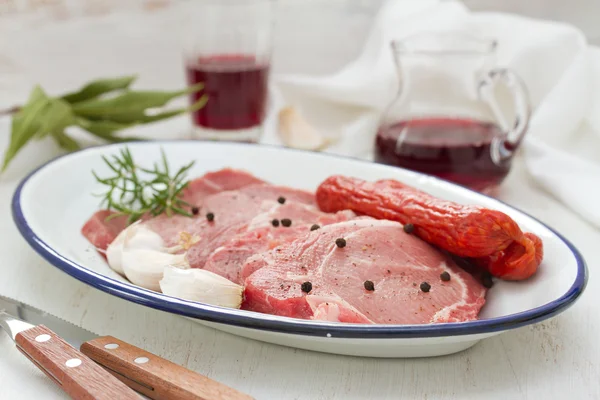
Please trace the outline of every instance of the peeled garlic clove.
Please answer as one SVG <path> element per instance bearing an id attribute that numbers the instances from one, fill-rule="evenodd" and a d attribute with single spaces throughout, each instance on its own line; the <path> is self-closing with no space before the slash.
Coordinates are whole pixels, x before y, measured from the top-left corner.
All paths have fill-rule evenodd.
<path id="1" fill-rule="evenodd" d="M 175 297 L 224 307 L 235 308 L 240 308 L 242 301 L 243 287 L 232 282 L 216 274 L 206 270 L 200 269 L 190 269 L 184 270 L 170 266 L 164 269 L 164 274 L 163 278 L 160 282 L 160 287 L 163 293 Z"/>
<path id="2" fill-rule="evenodd" d="M 162 250 L 164 247 L 164 241 L 159 234 L 149 229 L 144 224 L 132 224 L 125 230 L 126 234 L 123 242 L 123 246 L 129 249 L 139 249 Z"/>
<path id="3" fill-rule="evenodd" d="M 286 146 L 299 149 L 310 150 L 320 150 L 329 144 L 329 141 L 320 134 L 314 127 L 309 124 L 295 108 L 291 107 L 284 107 L 279 113 L 279 129 L 282 140 Z"/>
<path id="4" fill-rule="evenodd" d="M 139 286 L 156 291 L 160 291 L 159 281 L 163 278 L 163 274 L 168 265 L 175 269 L 184 268 L 190 268 L 185 258 L 185 254 L 179 254 L 175 255 L 159 251 L 143 249 L 125 249 L 122 255 L 122 264 L 125 275 L 129 281 Z"/>
<path id="5" fill-rule="evenodd" d="M 184 254 L 172 254 L 165 249 L 163 238 L 159 235 L 142 224 L 140 225 L 133 225 L 127 228 L 123 242 L 120 260 L 122 268 L 127 279 L 133 283 L 142 287 L 156 291 L 160 290 L 159 280 L 162 279 L 164 268 L 170 265 L 179 268 L 190 268 Z"/>
<path id="6" fill-rule="evenodd" d="M 117 237 L 111 242 L 107 248 L 106 253 L 107 261 L 110 267 L 116 272 L 122 275 L 124 275 L 121 258 L 123 250 L 123 243 L 127 234 L 127 227 L 125 230 L 121 231 Z"/>
<path id="7" fill-rule="evenodd" d="M 106 255 L 109 266 L 115 271 L 121 275 L 125 275 L 122 265 L 122 257 L 125 241 L 127 241 L 128 248 L 144 248 L 157 249 L 162 247 L 163 241 L 159 235 L 145 227 L 144 225 L 141 225 L 139 220 L 134 223 L 123 230 L 119 234 L 108 247 L 106 251 Z"/>

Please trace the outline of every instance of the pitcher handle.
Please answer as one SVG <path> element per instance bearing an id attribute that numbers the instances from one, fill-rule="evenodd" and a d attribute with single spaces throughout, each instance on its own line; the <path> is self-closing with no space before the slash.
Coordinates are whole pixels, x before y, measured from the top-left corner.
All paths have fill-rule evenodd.
<path id="1" fill-rule="evenodd" d="M 492 140 L 491 147 L 491 156 L 494 163 L 499 164 L 513 156 L 514 152 L 520 144 L 527 130 L 531 114 L 531 109 L 529 97 L 526 86 L 520 77 L 514 72 L 509 69 L 503 68 L 497 68 L 489 71 L 480 83 L 479 92 L 489 105 L 497 118 L 501 123 L 505 132 L 504 137 L 496 137 Z M 493 88 L 500 83 L 506 85 L 510 91 L 512 95 L 515 113 L 515 119 L 510 128 L 506 118 L 500 110 L 496 98 L 493 94 Z"/>

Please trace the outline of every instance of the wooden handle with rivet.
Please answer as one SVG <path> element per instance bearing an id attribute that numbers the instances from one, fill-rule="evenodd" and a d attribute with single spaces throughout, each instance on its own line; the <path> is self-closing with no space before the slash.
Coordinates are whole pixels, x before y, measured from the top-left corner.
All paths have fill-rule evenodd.
<path id="1" fill-rule="evenodd" d="M 91 340 L 82 344 L 81 351 L 86 355 L 102 366 L 127 385 L 152 399 L 159 400 L 173 399 L 184 400 L 253 400 L 253 398 L 247 395 L 202 375 L 141 349 L 110 336 L 106 336 Z"/>
<path id="2" fill-rule="evenodd" d="M 32 328 L 18 333 L 15 338 L 18 349 L 59 386 L 73 399 L 98 400 L 113 400 L 117 399 L 132 400 L 141 400 L 140 396 L 89 358 L 63 340 L 52 331 L 43 325 Z"/>

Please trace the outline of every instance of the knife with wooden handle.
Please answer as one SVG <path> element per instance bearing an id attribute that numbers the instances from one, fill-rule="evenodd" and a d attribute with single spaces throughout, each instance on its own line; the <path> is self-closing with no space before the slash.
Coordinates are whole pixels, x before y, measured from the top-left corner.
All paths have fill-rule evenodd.
<path id="1" fill-rule="evenodd" d="M 9 334 L 21 352 L 69 395 L 74 399 L 92 399 L 105 400 L 122 399 L 141 400 L 140 396 L 89 358 L 63 340 L 52 331 L 43 325 L 35 326 L 20 320 L 0 310 L 0 324 Z"/>
<path id="2" fill-rule="evenodd" d="M 83 343 L 81 351 L 96 362 L 103 366 L 130 387 L 153 399 L 207 400 L 211 399 L 244 400 L 252 400 L 250 396 L 246 395 L 204 376 L 173 363 L 167 360 L 110 336 L 105 336 Z"/>
<path id="3" fill-rule="evenodd" d="M 5 297 L 0 296 L 0 325 L 15 341 L 19 350 L 24 354 L 51 379 L 74 399 L 125 400 L 142 398 L 135 391 L 152 399 L 211 400 L 253 400 L 252 397 L 211 379 L 146 351 L 110 336 L 98 337 L 92 333 L 30 306 Z"/>

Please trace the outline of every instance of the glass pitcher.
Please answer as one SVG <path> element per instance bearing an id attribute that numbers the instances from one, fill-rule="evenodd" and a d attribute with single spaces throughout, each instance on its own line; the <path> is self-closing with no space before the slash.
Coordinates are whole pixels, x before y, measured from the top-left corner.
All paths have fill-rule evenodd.
<path id="1" fill-rule="evenodd" d="M 418 171 L 460 184 L 481 192 L 490 193 L 502 182 L 509 172 L 513 155 L 526 132 L 531 112 L 527 90 L 522 81 L 513 71 L 496 66 L 496 42 L 461 33 L 449 32 L 419 34 L 391 43 L 399 81 L 399 89 L 396 97 L 383 113 L 376 137 L 374 161 Z"/>

